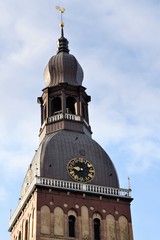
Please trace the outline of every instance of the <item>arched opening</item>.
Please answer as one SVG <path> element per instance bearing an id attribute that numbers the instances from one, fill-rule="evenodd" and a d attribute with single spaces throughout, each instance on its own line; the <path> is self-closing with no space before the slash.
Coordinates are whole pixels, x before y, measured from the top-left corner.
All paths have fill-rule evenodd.
<path id="1" fill-rule="evenodd" d="M 46 118 L 46 106 L 44 104 L 43 109 L 43 123 Z"/>
<path id="2" fill-rule="evenodd" d="M 21 234 L 22 236 L 22 240 L 24 240 L 25 228 L 25 221 L 23 219 L 22 224 Z"/>
<path id="3" fill-rule="evenodd" d="M 69 234 L 69 237 L 75 237 L 75 223 L 76 219 L 75 216 L 71 215 L 68 217 Z"/>
<path id="4" fill-rule="evenodd" d="M 61 236 L 65 237 L 64 236 L 65 232 L 65 218 L 63 209 L 59 207 L 56 207 L 54 210 L 54 235 Z"/>
<path id="5" fill-rule="evenodd" d="M 94 221 L 94 240 L 100 240 L 100 220 L 97 218 L 95 218 Z"/>
<path id="6" fill-rule="evenodd" d="M 28 219 L 25 223 L 25 240 L 28 240 Z"/>
<path id="7" fill-rule="evenodd" d="M 32 217 L 32 230 L 31 235 L 33 238 L 34 228 L 34 210 L 33 208 Z"/>
<path id="8" fill-rule="evenodd" d="M 87 104 L 83 102 L 82 105 L 82 115 L 84 119 L 85 119 L 87 123 L 89 123 L 88 112 L 88 108 Z"/>
<path id="9" fill-rule="evenodd" d="M 29 220 L 29 240 L 31 237 L 32 226 L 31 222 L 32 223 L 31 219 L 31 215 L 30 213 Z"/>
<path id="10" fill-rule="evenodd" d="M 40 221 L 41 219 L 40 224 L 41 233 L 44 234 L 50 234 L 51 221 L 50 218 L 50 209 L 47 205 L 43 205 L 41 208 L 40 213 Z"/>
<path id="11" fill-rule="evenodd" d="M 107 239 L 116 239 L 116 224 L 114 216 L 110 214 L 109 213 L 106 217 L 106 231 Z"/>
<path id="12" fill-rule="evenodd" d="M 73 115 L 77 114 L 77 103 L 75 98 L 73 97 L 69 97 L 71 96 L 67 97 L 66 103 L 66 107 L 67 113 L 71 114 L 75 114 Z"/>
<path id="13" fill-rule="evenodd" d="M 86 119 L 86 113 L 84 104 L 82 104 L 82 114 L 84 119 Z"/>
<path id="14" fill-rule="evenodd" d="M 126 217 L 124 216 L 120 216 L 118 221 L 119 223 L 119 229 L 120 239 L 123 240 L 129 240 L 130 239 L 129 234 L 128 221 Z"/>
<path id="15" fill-rule="evenodd" d="M 60 113 L 62 108 L 61 103 L 61 98 L 59 97 L 55 97 L 52 101 L 51 106 L 51 110 L 53 115 L 58 114 Z"/>
<path id="16" fill-rule="evenodd" d="M 19 233 L 18 240 L 22 240 L 21 237 L 21 230 Z"/>

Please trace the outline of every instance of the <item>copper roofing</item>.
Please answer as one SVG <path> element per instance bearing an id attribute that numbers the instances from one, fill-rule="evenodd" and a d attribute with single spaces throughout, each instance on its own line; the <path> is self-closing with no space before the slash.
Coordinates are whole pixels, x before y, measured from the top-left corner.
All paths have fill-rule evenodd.
<path id="1" fill-rule="evenodd" d="M 83 72 L 82 68 L 75 57 L 72 55 L 68 53 L 64 52 L 61 52 L 56 55 L 52 57 L 51 58 L 45 70 L 44 75 L 44 76 L 47 86 L 55 86 L 59 84 L 60 83 L 67 83 L 73 85 L 82 85 L 83 77 Z"/>
<path id="2" fill-rule="evenodd" d="M 56 55 L 51 57 L 51 58 L 45 69 L 44 74 L 44 78 L 47 86 L 54 86 L 59 84 L 60 83 L 67 83 L 73 85 L 82 85 L 83 77 L 83 70 L 77 60 L 73 55 L 69 54 L 68 44 L 68 40 L 63 36 L 63 30 L 61 38 L 59 38 L 58 43 L 58 50 Z"/>
<path id="3" fill-rule="evenodd" d="M 109 187 L 119 188 L 119 182 L 117 174 L 114 166 L 110 158 L 100 145 L 90 137 L 82 133 L 75 132 L 63 130 L 56 133 L 53 133 L 45 137 L 37 152 L 36 153 L 31 165 L 26 176 L 22 189 L 22 194 L 23 196 L 24 186 L 28 183 L 28 179 L 32 179 L 36 175 L 48 178 L 64 180 L 68 181 L 72 181 L 72 180 L 68 173 L 67 166 L 68 162 L 72 159 L 78 157 L 83 157 L 88 160 L 94 167 L 95 171 L 95 175 L 94 179 L 90 183 L 92 184 Z"/>
<path id="4" fill-rule="evenodd" d="M 111 160 L 107 154 L 97 142 L 96 142 L 90 137 L 82 133 L 73 132 L 64 130 L 59 132 L 56 134 L 52 134 L 46 138 L 43 144 L 41 153 L 41 157 L 40 176 L 47 177 L 55 178 L 56 179 L 71 180 L 67 170 L 67 165 L 69 161 L 73 158 L 84 156 L 88 160 L 92 163 L 95 169 L 95 177 L 92 181 L 92 184 L 95 184 L 104 186 L 119 187 L 118 178 L 115 168 Z"/>

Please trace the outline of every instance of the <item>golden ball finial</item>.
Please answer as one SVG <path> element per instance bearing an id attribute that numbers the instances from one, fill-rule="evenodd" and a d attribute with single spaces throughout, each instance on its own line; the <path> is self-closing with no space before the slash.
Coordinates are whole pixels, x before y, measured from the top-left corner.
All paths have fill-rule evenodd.
<path id="1" fill-rule="evenodd" d="M 58 25 L 61 27 L 64 27 L 64 22 L 62 22 Z"/>

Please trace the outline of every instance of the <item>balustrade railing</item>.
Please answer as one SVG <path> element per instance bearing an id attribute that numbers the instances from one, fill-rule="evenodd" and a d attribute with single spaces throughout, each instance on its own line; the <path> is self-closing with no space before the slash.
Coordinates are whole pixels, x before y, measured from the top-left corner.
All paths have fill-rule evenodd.
<path id="1" fill-rule="evenodd" d="M 49 123 L 61 120 L 62 118 L 63 120 L 63 114 L 61 113 L 59 114 L 57 114 L 52 116 L 48 118 L 48 121 Z"/>
<path id="2" fill-rule="evenodd" d="M 67 113 L 63 114 L 64 113 L 58 113 L 60 114 L 56 114 L 48 118 L 48 123 L 50 123 L 58 121 L 64 119 L 76 121 L 81 121 L 81 117 L 78 115 L 71 114 Z"/>
<path id="3" fill-rule="evenodd" d="M 81 121 L 81 117 L 77 115 L 65 113 L 65 119 L 69 120 L 80 121 Z"/>
<path id="4" fill-rule="evenodd" d="M 20 201 L 18 206 L 11 218 L 10 221 L 10 228 L 14 222 L 16 219 L 16 218 L 25 205 L 30 195 L 34 190 L 36 186 L 41 186 L 53 188 L 57 189 L 61 189 L 73 191 L 77 191 L 85 193 L 89 193 L 101 195 L 111 196 L 127 198 L 131 198 L 131 191 L 130 189 L 116 188 L 101 186 L 83 183 L 66 181 L 62 180 L 61 180 L 46 178 L 35 176 L 34 180 L 32 182 L 29 186 L 26 192 Z"/>
<path id="5" fill-rule="evenodd" d="M 48 123 L 51 123 L 59 121 L 63 119 L 74 121 L 79 121 L 77 122 L 83 121 L 86 126 L 89 127 L 89 125 L 85 119 L 78 115 L 71 114 L 67 113 L 63 114 L 64 113 L 60 113 L 56 114 L 48 118 Z"/>
<path id="6" fill-rule="evenodd" d="M 53 179 L 45 178 L 40 177 L 39 179 L 37 176 L 37 185 L 49 186 L 55 188 L 59 188 L 76 191 L 82 191 L 90 193 L 105 195 L 109 195 L 123 197 L 131 197 L 131 191 L 130 189 L 116 188 L 101 186 L 88 184 L 82 183 L 65 181 L 61 180 L 57 180 Z"/>

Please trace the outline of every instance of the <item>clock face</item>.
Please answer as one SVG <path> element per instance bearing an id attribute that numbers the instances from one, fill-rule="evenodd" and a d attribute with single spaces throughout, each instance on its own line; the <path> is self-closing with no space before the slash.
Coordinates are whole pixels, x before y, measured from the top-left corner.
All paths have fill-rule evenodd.
<path id="1" fill-rule="evenodd" d="M 87 182 L 91 181 L 94 177 L 95 173 L 94 167 L 93 166 L 89 161 L 82 157 L 78 157 L 69 161 L 68 166 L 67 165 L 68 172 L 72 179 L 79 182 Z"/>

